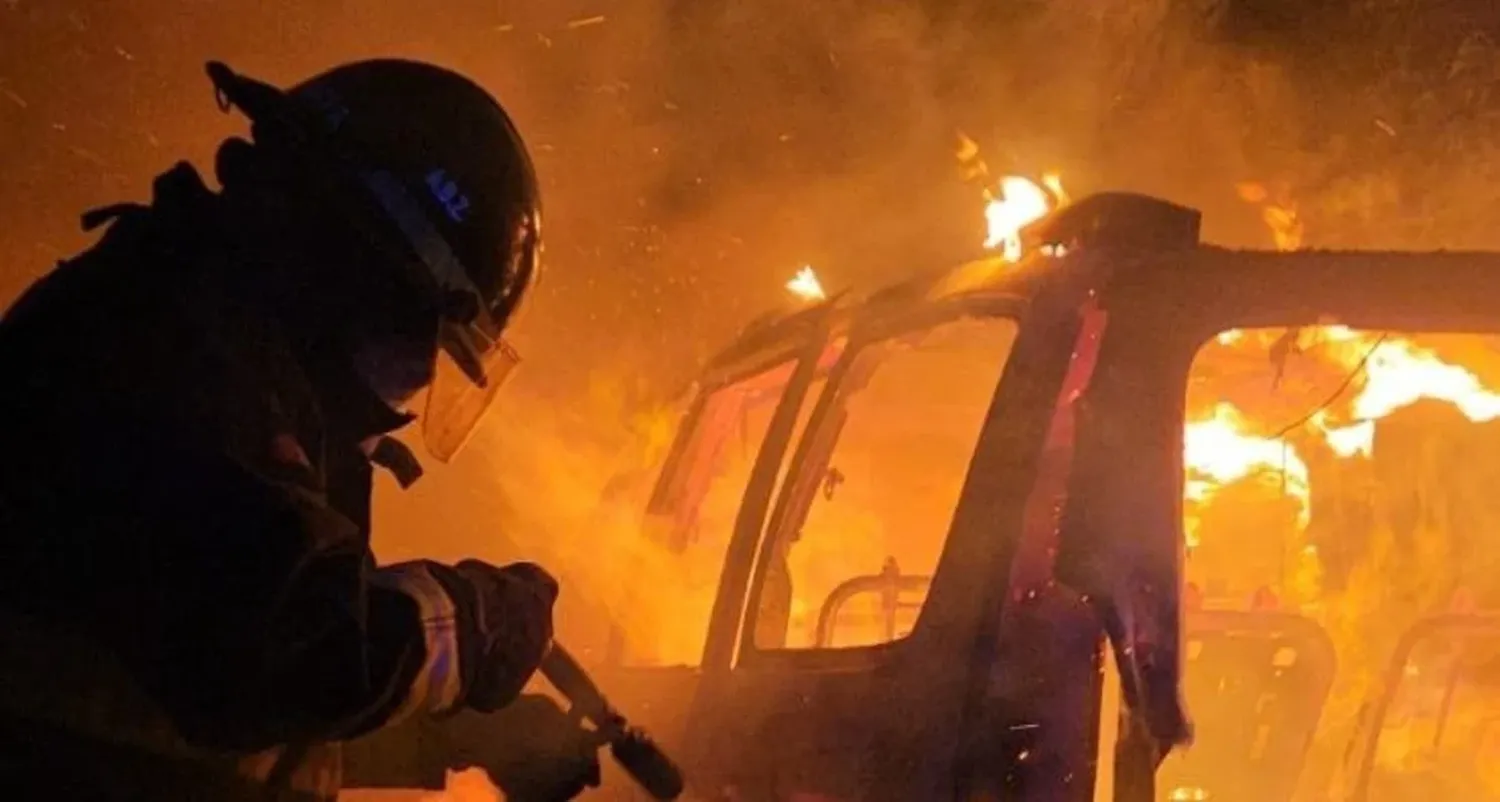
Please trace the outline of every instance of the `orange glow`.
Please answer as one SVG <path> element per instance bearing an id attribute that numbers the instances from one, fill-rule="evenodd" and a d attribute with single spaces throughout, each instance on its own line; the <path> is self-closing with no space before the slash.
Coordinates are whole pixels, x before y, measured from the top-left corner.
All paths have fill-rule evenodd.
<path id="1" fill-rule="evenodd" d="M 826 299 L 826 294 L 816 273 L 811 266 L 804 266 L 798 272 L 793 279 L 787 282 L 786 288 L 796 296 L 801 299 L 809 301 L 821 301 Z"/>

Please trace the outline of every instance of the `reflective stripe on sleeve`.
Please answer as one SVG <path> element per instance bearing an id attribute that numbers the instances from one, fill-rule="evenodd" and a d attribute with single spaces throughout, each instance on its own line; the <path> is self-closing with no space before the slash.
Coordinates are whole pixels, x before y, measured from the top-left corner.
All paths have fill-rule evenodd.
<path id="1" fill-rule="evenodd" d="M 390 722 L 399 721 L 419 711 L 440 712 L 449 710 L 457 704 L 461 689 L 461 681 L 454 602 L 421 561 L 390 566 L 379 571 L 379 584 L 399 590 L 416 601 L 420 610 L 426 654 L 422 668 L 414 680 L 405 700 L 392 716 Z"/>

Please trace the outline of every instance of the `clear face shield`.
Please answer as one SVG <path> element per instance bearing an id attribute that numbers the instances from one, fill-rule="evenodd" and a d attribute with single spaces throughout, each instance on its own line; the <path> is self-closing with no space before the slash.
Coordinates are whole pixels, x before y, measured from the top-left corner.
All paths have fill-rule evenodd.
<path id="1" fill-rule="evenodd" d="M 496 399 L 502 387 L 520 361 L 519 353 L 504 339 L 472 344 L 455 342 L 473 332 L 456 330 L 464 327 L 445 323 L 440 334 L 441 343 L 421 420 L 423 441 L 427 451 L 440 462 L 447 462 L 467 443 Z"/>
<path id="2" fill-rule="evenodd" d="M 439 462 L 447 462 L 468 442 L 520 360 L 517 350 L 501 337 L 503 327 L 517 315 L 535 271 L 539 250 L 539 222 L 533 214 L 522 221 L 512 253 L 513 263 L 508 274 L 516 278 L 512 286 L 502 288 L 498 299 L 487 308 L 482 295 L 450 247 L 410 199 L 403 186 L 388 173 L 374 172 L 365 174 L 363 180 L 400 227 L 441 294 L 455 311 L 446 315 L 438 331 L 438 350 L 425 405 L 420 417 L 425 449 Z"/>

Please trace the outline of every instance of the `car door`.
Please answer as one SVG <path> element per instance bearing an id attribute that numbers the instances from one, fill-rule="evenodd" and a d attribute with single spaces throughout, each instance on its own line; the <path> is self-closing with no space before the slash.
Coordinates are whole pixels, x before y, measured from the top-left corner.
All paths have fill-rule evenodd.
<path id="1" fill-rule="evenodd" d="M 1153 768 L 1165 748 L 1182 735 L 1177 683 L 1183 552 L 1184 428 L 1189 371 L 1199 348 L 1227 330 L 1336 324 L 1374 332 L 1494 332 L 1500 329 L 1500 256 L 1482 254 L 1258 253 L 1199 248 L 1135 259 L 1120 268 L 1099 298 L 1110 330 L 1101 347 L 1093 380 L 1081 399 L 1076 464 L 1060 529 L 1059 579 L 1089 595 L 1100 610 L 1122 666 L 1122 689 L 1133 723 L 1122 744 L 1115 798 L 1143 802 L 1166 798 L 1154 787 Z M 1193 733 L 1198 744 L 1217 737 L 1211 726 Z"/>
<path id="2" fill-rule="evenodd" d="M 1005 728 L 974 714 L 974 702 L 995 659 L 993 630 L 1021 543 L 1020 531 L 1043 443 L 1080 325 L 1071 294 L 1035 304 L 1016 296 L 993 295 L 865 309 L 817 402 L 766 525 L 736 531 L 738 556 L 756 558 L 749 580 L 725 576 L 688 725 L 686 751 L 697 793 L 704 798 L 785 800 L 936 798 L 958 794 L 975 730 Z M 1097 629 L 1085 621 L 1074 644 L 1084 649 L 1090 687 L 1097 687 Z M 1096 725 L 1094 707 L 1080 714 Z"/>
<path id="3" fill-rule="evenodd" d="M 734 532 L 759 526 L 774 487 L 784 473 L 790 444 L 807 421 L 808 412 L 845 342 L 837 330 L 838 310 L 832 307 L 804 314 L 805 325 L 789 327 L 769 339 L 744 338 L 707 369 L 651 491 L 638 549 L 622 558 L 632 563 L 621 573 L 629 581 L 624 608 L 614 616 L 622 623 L 603 657 L 589 666 L 613 703 L 635 724 L 647 729 L 673 756 L 682 755 L 687 713 L 703 676 L 703 652 L 716 618 L 715 603 L 722 585 L 750 572 L 747 559 L 733 551 Z M 599 798 L 645 799 L 612 765 L 605 765 L 606 779 Z"/>

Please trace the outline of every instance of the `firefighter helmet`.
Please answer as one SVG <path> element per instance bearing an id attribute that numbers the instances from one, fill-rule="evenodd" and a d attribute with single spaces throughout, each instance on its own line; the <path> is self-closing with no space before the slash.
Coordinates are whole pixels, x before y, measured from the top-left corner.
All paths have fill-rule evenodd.
<path id="1" fill-rule="evenodd" d="M 445 462 L 465 443 L 519 357 L 501 337 L 537 281 L 541 248 L 541 203 L 534 167 L 518 131 L 500 104 L 475 82 L 444 68 L 420 62 L 389 59 L 358 62 L 334 68 L 285 91 L 238 74 L 215 62 L 207 66 L 223 107 L 237 106 L 251 119 L 253 138 L 299 157 L 316 177 L 339 185 L 334 194 L 365 206 L 379 222 L 364 232 L 385 252 L 408 267 L 439 313 L 438 346 L 422 422 L 426 450 Z"/>

